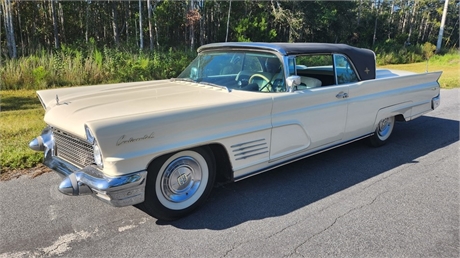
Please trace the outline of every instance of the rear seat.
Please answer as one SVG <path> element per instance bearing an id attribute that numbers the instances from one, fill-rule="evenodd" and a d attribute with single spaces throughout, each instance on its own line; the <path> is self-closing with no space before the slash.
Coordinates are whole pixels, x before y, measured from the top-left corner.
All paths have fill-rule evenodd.
<path id="1" fill-rule="evenodd" d="M 305 84 L 306 87 L 304 88 L 311 88 L 320 87 L 322 86 L 322 82 L 319 80 L 315 78 L 303 76 L 300 76 L 302 85 L 303 84 Z"/>

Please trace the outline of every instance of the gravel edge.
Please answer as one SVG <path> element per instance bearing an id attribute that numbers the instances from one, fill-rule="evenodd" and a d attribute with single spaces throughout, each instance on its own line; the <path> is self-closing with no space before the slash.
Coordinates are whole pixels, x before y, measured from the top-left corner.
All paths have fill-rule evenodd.
<path id="1" fill-rule="evenodd" d="M 0 181 L 8 181 L 12 179 L 18 178 L 22 176 L 26 176 L 32 179 L 43 174 L 53 171 L 41 163 L 35 167 L 24 169 L 18 169 L 2 168 L 1 171 L 0 177 Z"/>

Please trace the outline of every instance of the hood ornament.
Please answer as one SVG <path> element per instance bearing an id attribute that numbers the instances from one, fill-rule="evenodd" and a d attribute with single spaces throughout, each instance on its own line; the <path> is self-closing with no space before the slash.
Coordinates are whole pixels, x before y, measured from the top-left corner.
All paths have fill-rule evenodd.
<path id="1" fill-rule="evenodd" d="M 60 103 L 60 101 L 57 93 L 56 95 L 56 99 L 55 97 L 56 101 L 56 104 L 59 105 L 67 105 L 71 102 L 66 102 Z"/>

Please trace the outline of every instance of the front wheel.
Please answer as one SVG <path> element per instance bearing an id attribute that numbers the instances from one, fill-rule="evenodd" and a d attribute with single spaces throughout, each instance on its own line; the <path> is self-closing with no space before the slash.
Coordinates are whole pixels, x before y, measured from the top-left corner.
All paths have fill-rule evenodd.
<path id="1" fill-rule="evenodd" d="M 393 130 L 395 122 L 395 120 L 394 116 L 390 117 L 380 120 L 374 133 L 375 134 L 368 138 L 371 146 L 378 147 L 384 145 L 387 141 L 391 134 Z"/>
<path id="2" fill-rule="evenodd" d="M 152 216 L 162 220 L 174 220 L 186 216 L 199 206 L 205 202 L 212 189 L 215 177 L 215 163 L 213 153 L 207 148 L 194 148 L 196 149 L 187 150 L 164 156 L 156 160 L 149 166 L 148 171 L 145 193 L 145 200 L 142 205 L 145 211 Z"/>

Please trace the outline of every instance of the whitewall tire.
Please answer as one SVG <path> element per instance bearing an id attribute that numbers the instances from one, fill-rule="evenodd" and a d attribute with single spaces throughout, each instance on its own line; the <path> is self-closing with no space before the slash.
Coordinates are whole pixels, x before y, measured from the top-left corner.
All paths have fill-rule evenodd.
<path id="1" fill-rule="evenodd" d="M 214 157 L 209 148 L 197 148 L 186 150 L 160 157 L 152 162 L 148 169 L 147 181 L 145 193 L 145 200 L 142 207 L 151 215 L 159 219 L 166 220 L 174 220 L 186 216 L 199 206 L 205 202 L 211 191 L 214 183 L 215 175 L 215 164 Z"/>

